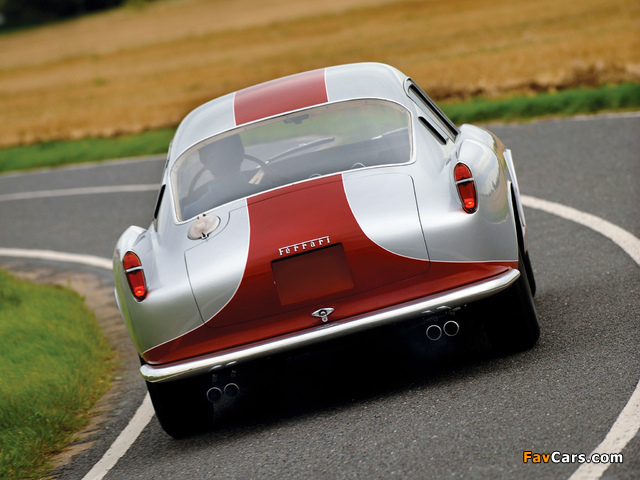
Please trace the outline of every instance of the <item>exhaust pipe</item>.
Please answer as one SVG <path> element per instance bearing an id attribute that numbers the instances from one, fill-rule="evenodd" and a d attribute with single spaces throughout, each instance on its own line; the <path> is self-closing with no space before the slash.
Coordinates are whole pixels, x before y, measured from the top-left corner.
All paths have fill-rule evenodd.
<path id="1" fill-rule="evenodd" d="M 460 329 L 459 325 L 456 321 L 450 320 L 444 324 L 443 329 L 444 332 L 447 336 L 452 337 L 458 334 Z"/>
<path id="2" fill-rule="evenodd" d="M 229 398 L 234 398 L 238 396 L 240 390 L 238 385 L 234 383 L 230 383 L 225 386 L 223 390 L 217 387 L 213 387 L 208 390 L 206 394 L 208 401 L 212 403 L 216 403 L 223 399 L 223 395 Z"/>
<path id="3" fill-rule="evenodd" d="M 426 330 L 426 337 L 433 341 L 436 341 L 440 339 L 442 335 L 442 330 L 439 325 L 433 324 L 428 326 Z"/>
<path id="4" fill-rule="evenodd" d="M 235 398 L 239 393 L 239 387 L 237 384 L 233 383 L 228 383 L 224 388 L 224 393 L 227 397 L 231 398 Z"/>
<path id="5" fill-rule="evenodd" d="M 207 391 L 206 396 L 210 403 L 215 403 L 221 400 L 223 394 L 219 387 L 212 387 Z"/>
<path id="6" fill-rule="evenodd" d="M 449 319 L 441 328 L 438 324 L 433 324 L 429 325 L 426 329 L 426 335 L 429 340 L 436 341 L 442 338 L 443 332 L 447 337 L 452 337 L 456 336 L 459 332 L 460 328 L 459 324 L 455 321 Z"/>

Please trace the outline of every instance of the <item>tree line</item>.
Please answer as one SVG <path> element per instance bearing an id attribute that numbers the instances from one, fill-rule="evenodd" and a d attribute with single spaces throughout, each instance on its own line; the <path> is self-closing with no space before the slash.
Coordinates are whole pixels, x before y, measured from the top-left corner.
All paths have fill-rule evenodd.
<path id="1" fill-rule="evenodd" d="M 119 6 L 125 3 L 130 3 L 132 0 L 0 0 L 0 12 L 3 22 L 2 26 L 6 28 L 36 25 L 60 20 Z M 151 1 L 149 0 L 136 0 L 139 1 Z"/>

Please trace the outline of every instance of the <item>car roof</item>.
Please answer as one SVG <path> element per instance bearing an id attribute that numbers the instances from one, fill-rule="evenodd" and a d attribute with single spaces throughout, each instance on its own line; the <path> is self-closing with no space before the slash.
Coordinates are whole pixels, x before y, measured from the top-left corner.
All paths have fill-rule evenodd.
<path id="1" fill-rule="evenodd" d="M 396 69 L 388 65 L 377 63 L 358 63 L 325 68 L 292 75 L 253 86 L 218 98 L 206 103 L 189 113 L 180 124 L 173 139 L 169 156 L 171 164 L 183 153 L 192 146 L 210 137 L 248 123 L 289 112 L 317 105 L 362 98 L 372 98 L 387 99 L 408 105 L 408 100 L 404 88 L 407 77 Z"/>

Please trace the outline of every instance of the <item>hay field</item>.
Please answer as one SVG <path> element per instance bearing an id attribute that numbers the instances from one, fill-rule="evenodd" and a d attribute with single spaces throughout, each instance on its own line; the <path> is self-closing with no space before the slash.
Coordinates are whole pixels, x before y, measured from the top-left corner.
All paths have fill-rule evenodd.
<path id="1" fill-rule="evenodd" d="M 0 36 L 0 147 L 46 140 L 117 135 L 176 125 L 189 110 L 209 99 L 252 84 L 299 71 L 348 62 L 379 61 L 392 64 L 418 81 L 436 99 L 462 98 L 472 95 L 507 95 L 515 92 L 551 90 L 579 85 L 640 81 L 640 2 L 636 0 L 583 0 L 574 3 L 555 0 L 494 0 L 486 7 L 476 0 L 420 1 L 380 0 L 324 0 L 318 3 L 295 0 L 159 0 L 143 8 L 127 7 L 55 25 Z"/>

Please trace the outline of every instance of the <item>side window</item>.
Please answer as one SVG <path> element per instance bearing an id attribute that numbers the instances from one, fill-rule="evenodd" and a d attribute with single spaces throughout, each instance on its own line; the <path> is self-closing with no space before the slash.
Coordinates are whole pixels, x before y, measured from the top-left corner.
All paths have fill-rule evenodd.
<path id="1" fill-rule="evenodd" d="M 439 108 L 417 85 L 410 83 L 407 91 L 408 95 L 425 113 L 429 113 L 429 120 L 420 118 L 421 122 L 430 130 L 435 134 L 439 141 L 445 136 L 455 142 L 459 132 L 458 128 L 454 124 Z"/>

